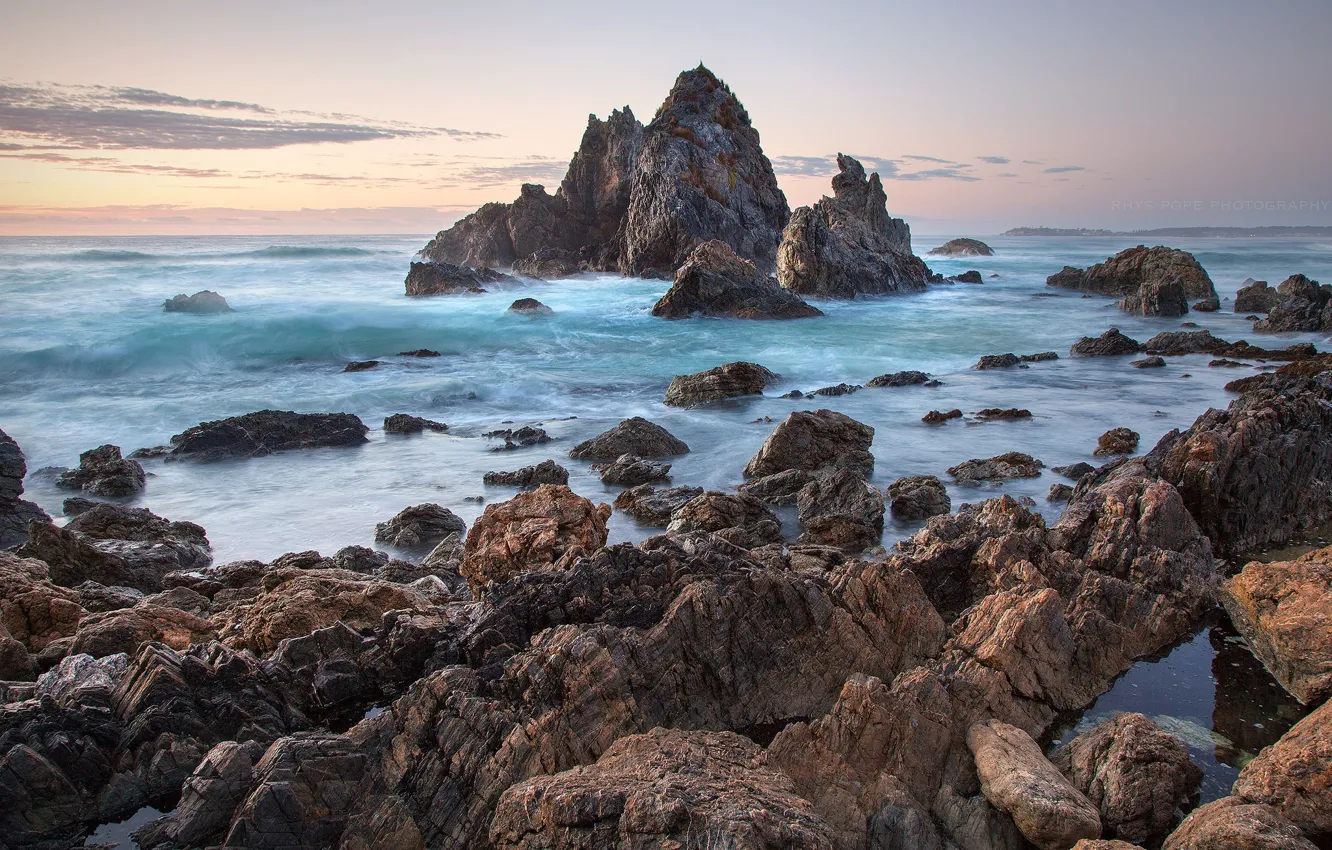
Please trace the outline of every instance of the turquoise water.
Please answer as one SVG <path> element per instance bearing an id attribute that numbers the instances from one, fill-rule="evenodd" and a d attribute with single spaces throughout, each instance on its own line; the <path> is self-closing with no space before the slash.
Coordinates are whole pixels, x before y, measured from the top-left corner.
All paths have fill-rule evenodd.
<path id="1" fill-rule="evenodd" d="M 694 450 L 675 460 L 674 483 L 725 489 L 741 483 L 741 468 L 777 422 L 793 409 L 836 408 L 875 427 L 875 485 L 883 487 L 901 475 L 935 473 L 969 458 L 1021 449 L 1053 465 L 1089 460 L 1101 432 L 1124 424 L 1142 433 L 1144 450 L 1171 427 L 1185 427 L 1206 408 L 1228 402 L 1221 385 L 1251 370 L 1207 368 L 1207 355 L 1171 359 L 1166 369 L 1132 370 L 1124 358 L 1036 363 L 1028 369 L 969 372 L 981 354 L 1057 350 L 1114 325 L 1138 339 L 1178 326 L 1181 320 L 1133 318 L 1118 311 L 1109 298 L 1045 297 L 1044 278 L 1066 264 L 1087 265 L 1134 243 L 1131 239 L 993 238 L 997 257 L 926 261 L 944 274 L 979 268 L 986 284 L 932 287 L 922 295 L 822 304 L 823 319 L 778 323 L 707 319 L 664 321 L 648 313 L 669 283 L 601 275 L 514 287 L 484 295 L 407 299 L 402 284 L 408 261 L 427 237 L 0 238 L 0 426 L 22 445 L 32 469 L 76 464 L 78 452 L 110 441 L 128 450 L 159 444 L 194 423 L 264 408 L 354 412 L 373 428 L 368 445 L 208 465 L 144 462 L 152 477 L 138 505 L 207 527 L 219 561 L 370 543 L 375 525 L 409 504 L 437 501 L 470 522 L 483 508 L 468 497 L 502 500 L 514 491 L 482 486 L 481 474 L 554 458 L 569 467 L 575 491 L 609 502 L 618 488 L 604 488 L 586 463 L 568 460 L 568 448 L 628 416 L 642 415 L 667 427 Z M 1225 299 L 1249 276 L 1276 282 L 1295 272 L 1332 282 L 1332 243 L 1273 240 L 1173 240 L 1199 257 Z M 783 375 L 766 396 L 690 412 L 666 408 L 661 402 L 670 377 L 739 359 L 756 361 Z M 792 402 L 775 396 L 910 368 L 928 371 L 944 380 L 941 388 L 866 389 L 849 396 Z M 971 411 L 993 406 L 1030 408 L 1035 421 L 927 426 L 918 420 L 931 408 Z M 555 442 L 501 454 L 480 434 L 506 422 L 543 423 Z M 222 292 L 236 312 L 218 317 L 162 313 L 163 299 L 203 289 Z M 1319 337 L 1259 337 L 1223 303 L 1223 312 L 1188 316 L 1217 335 L 1275 345 Z M 387 439 L 378 426 L 396 411 L 448 422 L 450 433 Z M 1031 496 L 1052 520 L 1061 508 L 1043 500 L 1056 475 L 1006 484 L 1001 491 Z M 63 494 L 44 475 L 29 475 L 29 496 L 57 516 Z M 547 318 L 505 314 L 508 303 L 533 296 L 556 311 Z M 653 532 L 616 513 L 611 540 L 636 540 Z M 949 488 L 955 505 L 996 495 L 1001 488 Z M 384 359 L 379 369 L 344 375 L 347 360 Z M 424 346 L 445 354 L 425 361 L 390 356 Z M 916 528 L 890 522 L 884 539 L 890 542 Z M 916 250 L 927 250 L 949 236 L 917 236 Z"/>

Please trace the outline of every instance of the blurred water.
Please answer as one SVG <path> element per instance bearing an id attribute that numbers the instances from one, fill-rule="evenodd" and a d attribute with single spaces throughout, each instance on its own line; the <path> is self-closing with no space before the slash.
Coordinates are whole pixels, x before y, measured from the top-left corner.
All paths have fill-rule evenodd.
<path id="1" fill-rule="evenodd" d="M 483 508 L 466 497 L 509 498 L 513 490 L 483 487 L 481 474 L 553 458 L 569 467 L 575 491 L 608 502 L 619 488 L 604 488 L 586 463 L 568 460 L 568 448 L 631 415 L 662 423 L 694 451 L 674 460 L 673 482 L 725 489 L 741 483 L 741 469 L 775 424 L 792 409 L 836 409 L 876 427 L 874 484 L 882 487 L 904 474 L 938 474 L 959 461 L 1022 449 L 1053 465 L 1089 460 L 1101 432 L 1124 424 L 1142 433 L 1144 451 L 1171 427 L 1187 427 L 1202 410 L 1228 402 L 1222 384 L 1251 370 L 1207 368 L 1207 355 L 1173 358 L 1165 369 L 1131 370 L 1125 358 L 1070 360 L 1065 354 L 1076 339 L 1115 326 L 1142 340 L 1182 320 L 1131 318 L 1105 299 L 1046 289 L 1043 279 L 1066 264 L 1085 266 L 1134 243 L 1130 238 L 993 238 L 996 257 L 926 261 L 945 275 L 976 267 L 986 276 L 984 285 L 937 286 L 920 295 L 818 304 L 826 318 L 791 322 L 654 319 L 648 311 L 670 284 L 602 275 L 518 286 L 484 295 L 407 299 L 402 284 L 408 261 L 426 237 L 0 238 L 0 426 L 22 445 L 31 468 L 74 465 L 79 452 L 109 441 L 126 449 L 156 445 L 197 422 L 268 408 L 354 412 L 373 428 L 368 445 L 206 465 L 145 461 L 152 478 L 138 505 L 207 527 L 218 561 L 370 543 L 375 525 L 409 504 L 437 501 L 470 522 Z M 1294 272 L 1332 281 L 1332 245 L 1304 240 L 1172 240 L 1200 258 L 1226 300 L 1248 276 L 1278 282 Z M 671 377 L 739 359 L 756 361 L 783 375 L 766 396 L 689 412 L 666 408 L 661 401 Z M 775 396 L 911 368 L 941 377 L 941 388 L 865 389 L 850 396 L 794 401 Z M 926 426 L 919 419 L 930 408 L 974 410 L 993 406 L 1030 408 L 1034 421 Z M 498 452 L 479 434 L 505 422 L 543 422 L 555 442 L 513 452 Z M 1223 301 L 1223 312 L 1187 316 L 1220 336 L 1274 346 L 1319 336 L 1260 337 Z M 236 311 L 220 317 L 165 314 L 163 299 L 203 289 L 221 291 Z M 447 421 L 450 433 L 385 439 L 381 420 L 399 411 Z M 1063 359 L 1022 369 L 969 372 L 982 354 L 1057 350 Z M 1006 484 L 1002 491 L 1033 497 L 1052 520 L 1061 508 L 1043 500 L 1056 475 Z M 28 495 L 56 516 L 65 493 L 30 473 Z M 555 309 L 548 318 L 506 314 L 509 302 L 533 296 Z M 650 533 L 619 513 L 612 517 L 611 540 L 637 540 Z M 1002 488 L 949 488 L 955 504 L 987 498 Z M 375 371 L 343 374 L 347 360 L 384 359 Z M 391 355 L 425 346 L 445 356 L 419 360 Z M 915 530 L 889 521 L 887 542 Z M 917 251 L 949 238 L 916 236 Z"/>

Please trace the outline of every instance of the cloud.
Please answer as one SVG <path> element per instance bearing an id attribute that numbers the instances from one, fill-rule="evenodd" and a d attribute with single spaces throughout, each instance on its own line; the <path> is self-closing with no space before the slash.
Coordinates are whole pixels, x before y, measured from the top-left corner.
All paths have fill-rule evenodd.
<path id="1" fill-rule="evenodd" d="M 937 179 L 952 179 L 967 182 L 978 182 L 980 178 L 965 173 L 960 169 L 964 166 L 949 166 L 916 172 L 895 175 L 892 179 L 908 181 L 915 181 Z"/>
<path id="2" fill-rule="evenodd" d="M 1049 174 L 1053 174 L 1085 171 L 1086 169 L 1081 166 L 1074 165 L 1072 166 L 1062 166 L 1045 168 L 1043 173 Z"/>
<path id="3" fill-rule="evenodd" d="M 918 156 L 907 156 L 900 159 L 852 154 L 868 171 L 877 172 L 883 180 L 918 181 L 937 179 L 949 179 L 975 183 L 981 179 L 965 172 L 973 166 L 932 157 Z M 835 155 L 829 155 L 821 157 L 784 155 L 772 158 L 775 174 L 808 177 L 830 177 L 838 173 Z M 902 159 L 942 163 L 941 167 L 915 171 L 902 171 Z"/>
<path id="4" fill-rule="evenodd" d="M 497 134 L 415 125 L 350 116 L 322 116 L 310 113 L 279 113 L 260 105 L 235 101 L 188 98 L 145 89 L 71 85 L 0 83 L 0 143 L 10 150 L 51 145 L 89 150 L 255 150 L 302 144 L 348 143 L 385 139 L 444 136 L 462 139 L 489 138 Z"/>
<path id="5" fill-rule="evenodd" d="M 903 155 L 903 159 L 938 163 L 945 164 L 956 164 L 949 160 L 931 156 L 919 155 Z"/>
<path id="6" fill-rule="evenodd" d="M 978 156 L 977 160 L 990 164 L 994 164 L 999 165 L 1008 164 L 1012 161 L 1009 158 L 1001 156 Z"/>
<path id="7" fill-rule="evenodd" d="M 809 156 L 782 155 L 772 157 L 771 161 L 775 174 L 789 176 L 816 177 L 829 177 L 837 173 L 835 157 L 823 156 Z"/>
<path id="8" fill-rule="evenodd" d="M 568 160 L 534 155 L 519 161 L 499 160 L 493 164 L 478 157 L 465 157 L 460 159 L 476 162 L 454 172 L 453 178 L 479 188 L 486 188 L 511 184 L 515 182 L 534 183 L 545 185 L 556 185 L 562 181 L 568 169 Z"/>
<path id="9" fill-rule="evenodd" d="M 1019 176 L 1015 173 L 1009 172 L 1005 172 L 997 175 L 998 177 L 1003 178 L 1015 178 Z"/>
<path id="10" fill-rule="evenodd" d="M 1042 163 L 1041 161 L 1029 160 L 1022 160 L 1022 164 L 1029 165 L 1041 165 Z"/>
<path id="11" fill-rule="evenodd" d="M 13 235 L 71 234 L 192 234 L 240 233 L 260 234 L 333 233 L 356 234 L 375 233 L 432 234 L 473 210 L 472 206 L 406 207 L 356 207 L 327 209 L 263 210 L 223 207 L 196 207 L 162 204 L 141 206 L 55 207 L 0 205 L 0 234 Z"/>

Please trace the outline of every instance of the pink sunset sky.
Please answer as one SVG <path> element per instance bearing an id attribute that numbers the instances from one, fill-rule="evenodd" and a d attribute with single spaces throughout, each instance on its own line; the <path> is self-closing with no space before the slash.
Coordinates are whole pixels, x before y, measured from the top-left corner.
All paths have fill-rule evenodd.
<path id="1" fill-rule="evenodd" d="M 195 233 L 429 233 L 491 200 L 511 201 L 523 181 L 556 188 L 588 118 L 625 105 L 649 120 L 679 71 L 703 62 L 729 83 L 749 111 L 793 208 L 827 192 L 837 151 L 852 153 L 885 178 L 890 210 L 922 233 L 994 233 L 1019 225 L 1134 229 L 1164 226 L 1332 224 L 1332 64 L 1327 55 L 1332 3 L 1311 2 L 847 2 L 833 6 L 779 2 L 561 3 L 347 2 L 82 2 L 7 0 L 0 36 L 0 235 Z"/>

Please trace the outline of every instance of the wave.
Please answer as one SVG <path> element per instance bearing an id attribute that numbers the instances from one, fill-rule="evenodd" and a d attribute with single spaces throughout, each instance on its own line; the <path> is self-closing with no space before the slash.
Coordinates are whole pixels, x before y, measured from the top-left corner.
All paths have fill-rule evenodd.
<path id="1" fill-rule="evenodd" d="M 265 248 L 236 254 L 220 256 L 245 256 L 266 258 L 299 259 L 325 257 L 348 257 L 371 256 L 390 252 L 351 247 L 280 246 L 270 246 Z"/>
<path id="2" fill-rule="evenodd" d="M 399 252 L 386 250 L 376 250 L 354 247 L 330 247 L 276 245 L 258 249 L 235 252 L 212 252 L 169 254 L 156 254 L 126 250 L 92 249 L 70 253 L 30 256 L 25 259 L 41 262 L 97 263 L 144 263 L 210 261 L 251 258 L 256 259 L 291 259 L 348 258 L 390 255 Z"/>
<path id="3" fill-rule="evenodd" d="M 136 251 L 93 249 L 74 253 L 53 255 L 52 259 L 74 262 L 143 262 L 157 259 L 154 255 Z"/>

